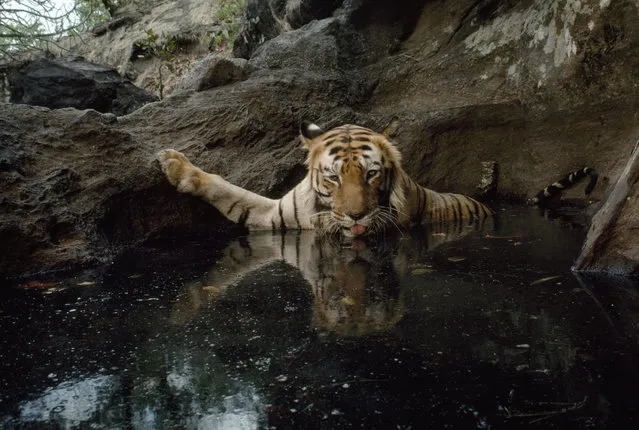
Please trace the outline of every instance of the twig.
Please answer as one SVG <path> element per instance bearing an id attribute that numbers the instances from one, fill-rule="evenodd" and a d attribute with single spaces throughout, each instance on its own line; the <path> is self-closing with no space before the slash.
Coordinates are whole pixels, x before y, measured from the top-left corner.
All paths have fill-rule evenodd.
<path id="1" fill-rule="evenodd" d="M 348 380 L 342 381 L 327 385 L 323 385 L 318 388 L 319 389 L 323 389 L 330 388 L 338 386 L 343 386 L 344 384 L 348 384 L 362 382 L 368 383 L 383 382 L 388 382 L 391 380 L 389 379 L 372 379 L 364 378 L 362 379 L 358 379 Z"/>
<path id="2" fill-rule="evenodd" d="M 418 59 L 414 57 L 404 53 L 400 53 L 399 55 L 410 59 L 416 62 L 420 62 L 419 61 Z"/>
<path id="3" fill-rule="evenodd" d="M 506 419 L 515 418 L 526 418 L 539 417 L 529 422 L 531 424 L 536 423 L 555 415 L 567 413 L 577 410 L 583 407 L 588 400 L 588 396 L 585 396 L 583 400 L 579 402 L 573 403 L 550 403 L 552 402 L 536 403 L 539 405 L 571 405 L 571 406 L 557 410 L 552 411 L 548 411 L 525 413 L 511 413 L 508 409 Z"/>

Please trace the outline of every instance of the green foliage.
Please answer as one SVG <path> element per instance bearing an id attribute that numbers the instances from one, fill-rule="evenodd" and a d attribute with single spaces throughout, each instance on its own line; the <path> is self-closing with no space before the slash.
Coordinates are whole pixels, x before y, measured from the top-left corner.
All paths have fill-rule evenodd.
<path id="1" fill-rule="evenodd" d="M 79 22 L 83 23 L 80 28 L 74 29 L 74 33 L 82 32 L 91 29 L 97 25 L 107 21 L 112 18 L 115 9 L 107 8 L 107 5 L 114 4 L 109 2 L 93 0 L 75 0 L 77 14 Z"/>
<path id="2" fill-rule="evenodd" d="M 145 39 L 140 40 L 135 43 L 136 51 L 138 55 L 147 56 L 152 56 L 160 59 L 164 61 L 168 61 L 172 60 L 177 50 L 177 42 L 175 38 L 166 36 L 163 32 L 161 36 L 157 34 L 151 29 L 147 29 L 145 32 L 147 36 Z"/>
<path id="3" fill-rule="evenodd" d="M 0 60 L 6 60 L 18 55 L 22 52 L 40 49 L 41 45 L 50 39 L 40 22 L 16 22 L 14 23 L 3 20 L 0 23 Z"/>
<path id="4" fill-rule="evenodd" d="M 246 0 L 218 0 L 216 15 L 220 23 L 221 29 L 213 38 L 211 48 L 232 48 L 232 44 L 238 34 L 240 21 L 246 8 Z"/>
<path id="5" fill-rule="evenodd" d="M 164 82 L 162 71 L 163 67 L 167 67 L 170 71 L 170 62 L 173 60 L 178 47 L 177 40 L 173 37 L 167 37 L 164 33 L 160 36 L 151 29 L 145 31 L 147 37 L 135 43 L 136 52 L 138 56 L 147 57 L 154 57 L 159 59 L 158 71 L 157 88 L 161 99 L 163 98 Z"/>
<path id="6" fill-rule="evenodd" d="M 246 0 L 219 0 L 217 6 L 216 16 L 220 21 L 229 22 L 237 21 L 237 20 L 242 14 L 246 7 Z"/>

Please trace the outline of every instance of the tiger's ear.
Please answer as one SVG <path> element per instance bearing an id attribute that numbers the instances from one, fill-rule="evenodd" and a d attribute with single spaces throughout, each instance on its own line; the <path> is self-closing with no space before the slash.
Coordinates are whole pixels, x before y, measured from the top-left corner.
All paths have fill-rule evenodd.
<path id="1" fill-rule="evenodd" d="M 391 119 L 380 134 L 381 134 L 385 137 L 390 140 L 396 133 L 399 128 L 399 120 L 397 116 L 395 116 L 391 118 Z"/>
<path id="2" fill-rule="evenodd" d="M 301 139 L 305 147 L 308 149 L 311 147 L 313 140 L 324 133 L 323 129 L 317 125 L 308 121 L 302 121 L 300 128 Z"/>

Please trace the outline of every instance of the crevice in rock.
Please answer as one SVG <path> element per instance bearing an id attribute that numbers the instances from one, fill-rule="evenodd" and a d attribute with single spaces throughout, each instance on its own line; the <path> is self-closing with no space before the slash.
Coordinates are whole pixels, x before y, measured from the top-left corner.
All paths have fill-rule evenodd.
<path id="1" fill-rule="evenodd" d="M 128 191 L 114 195 L 105 202 L 96 221 L 97 232 L 107 247 L 131 246 L 160 237 L 169 238 L 195 238 L 212 237 L 218 232 L 232 228 L 231 224 L 209 204 L 195 197 L 179 194 L 167 184 L 160 184 L 147 189 L 136 191 Z"/>

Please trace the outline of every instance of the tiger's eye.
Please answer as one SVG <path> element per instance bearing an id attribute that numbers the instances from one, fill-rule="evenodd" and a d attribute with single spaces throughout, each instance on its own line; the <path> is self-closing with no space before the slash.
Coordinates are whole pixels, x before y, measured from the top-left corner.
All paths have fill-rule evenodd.
<path id="1" fill-rule="evenodd" d="M 369 180 L 376 176 L 379 172 L 379 170 L 369 170 L 366 174 L 366 179 Z"/>
<path id="2" fill-rule="evenodd" d="M 332 182 L 333 182 L 337 183 L 339 180 L 339 176 L 335 175 L 328 175 L 330 176 L 326 176 L 325 178 Z"/>

